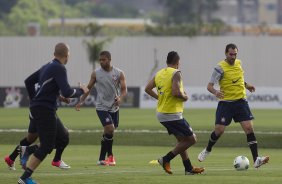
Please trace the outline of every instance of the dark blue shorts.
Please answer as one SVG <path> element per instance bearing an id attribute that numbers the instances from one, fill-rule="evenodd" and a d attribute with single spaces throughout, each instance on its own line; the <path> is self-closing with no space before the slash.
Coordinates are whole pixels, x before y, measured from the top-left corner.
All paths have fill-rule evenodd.
<path id="1" fill-rule="evenodd" d="M 35 120 L 34 119 L 31 115 L 30 113 L 29 117 L 30 121 L 28 129 L 28 133 L 38 133 L 38 132 Z M 67 129 L 64 126 L 60 119 L 57 116 L 57 128 L 59 131 L 59 133 L 64 135 L 65 136 Z M 64 131 L 65 129 L 66 131 Z"/>
<path id="2" fill-rule="evenodd" d="M 29 114 L 29 117 L 30 121 L 28 129 L 28 133 L 37 133 L 37 129 L 34 118 L 30 115 L 32 114 Z"/>
<path id="3" fill-rule="evenodd" d="M 38 106 L 30 108 L 30 113 L 31 113 L 34 120 L 33 122 L 35 123 L 40 142 L 40 148 L 35 151 L 34 156 L 41 160 L 41 161 L 45 158 L 46 154 L 50 154 L 55 146 L 56 142 L 56 138 L 59 134 L 57 132 L 57 120 L 56 111 L 52 109 L 50 109 L 46 107 L 41 106 Z"/>
<path id="4" fill-rule="evenodd" d="M 114 112 L 102 111 L 96 110 L 96 111 L 101 123 L 102 123 L 103 127 L 110 124 L 113 124 L 115 128 L 117 128 L 119 124 L 119 111 Z"/>
<path id="5" fill-rule="evenodd" d="M 30 108 L 30 112 L 33 118 L 32 117 L 31 125 L 35 124 L 39 138 L 40 142 L 40 148 L 35 151 L 34 156 L 41 160 L 41 161 L 45 158 L 46 154 L 50 154 L 54 148 L 63 148 L 68 144 L 69 138 L 68 132 L 58 117 L 55 110 L 45 107 L 41 106 L 38 106 Z"/>
<path id="6" fill-rule="evenodd" d="M 179 120 L 163 122 L 159 122 L 165 127 L 166 127 L 169 135 L 172 134 L 176 136 L 191 136 L 193 135 L 193 131 L 188 122 L 183 118 L 184 119 Z"/>
<path id="7" fill-rule="evenodd" d="M 215 124 L 219 124 L 227 126 L 231 123 L 231 122 L 233 118 L 234 122 L 239 122 L 246 121 L 254 119 L 254 118 L 249 107 L 248 103 L 245 99 L 241 99 L 233 102 L 229 102 L 221 101 L 218 103 L 216 114 L 216 119 Z"/>

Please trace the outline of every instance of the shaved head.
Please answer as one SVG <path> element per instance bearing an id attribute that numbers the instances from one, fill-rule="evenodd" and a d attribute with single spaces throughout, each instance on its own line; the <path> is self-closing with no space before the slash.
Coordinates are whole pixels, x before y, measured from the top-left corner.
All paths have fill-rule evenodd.
<path id="1" fill-rule="evenodd" d="M 69 46 L 67 44 L 63 43 L 58 43 L 57 45 L 56 43 L 54 54 L 55 58 L 59 60 L 62 64 L 66 64 L 68 62 L 69 54 Z"/>
<path id="2" fill-rule="evenodd" d="M 59 58 L 67 56 L 69 51 L 69 46 L 67 44 L 63 43 L 58 43 L 57 45 L 56 43 L 54 54 L 55 57 L 59 57 Z"/>

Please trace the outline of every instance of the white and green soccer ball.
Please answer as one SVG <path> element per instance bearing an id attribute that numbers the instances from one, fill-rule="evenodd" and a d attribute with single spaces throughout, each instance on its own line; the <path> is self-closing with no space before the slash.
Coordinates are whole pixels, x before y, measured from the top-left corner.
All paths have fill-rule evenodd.
<path id="1" fill-rule="evenodd" d="M 249 161 L 247 157 L 243 156 L 237 156 L 234 160 L 233 164 L 235 169 L 238 171 L 240 171 L 247 170 L 249 167 Z"/>

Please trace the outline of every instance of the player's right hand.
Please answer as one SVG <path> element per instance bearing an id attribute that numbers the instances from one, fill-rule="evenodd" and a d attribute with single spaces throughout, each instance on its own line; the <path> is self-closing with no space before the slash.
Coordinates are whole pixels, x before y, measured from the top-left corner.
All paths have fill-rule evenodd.
<path id="1" fill-rule="evenodd" d="M 75 107 L 76 111 L 80 111 L 80 109 L 81 103 L 79 101 L 79 103 L 75 105 Z"/>
<path id="2" fill-rule="evenodd" d="M 80 111 L 80 107 L 83 105 L 85 97 L 83 96 L 81 96 L 78 102 L 75 106 L 76 111 Z"/>
<path id="3" fill-rule="evenodd" d="M 224 93 L 221 91 L 216 90 L 215 95 L 217 98 L 222 99 L 224 98 Z"/>
<path id="4" fill-rule="evenodd" d="M 59 98 L 60 101 L 65 103 L 68 104 L 70 103 L 70 98 L 66 98 L 60 95 Z"/>

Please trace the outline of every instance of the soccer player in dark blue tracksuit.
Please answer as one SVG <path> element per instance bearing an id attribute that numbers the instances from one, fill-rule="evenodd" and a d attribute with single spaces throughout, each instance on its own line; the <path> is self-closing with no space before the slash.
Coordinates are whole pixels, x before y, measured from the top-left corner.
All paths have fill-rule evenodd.
<path id="1" fill-rule="evenodd" d="M 29 121 L 30 119 L 27 136 L 25 137 L 21 140 L 19 145 L 17 145 L 11 154 L 6 156 L 4 159 L 10 170 L 16 170 L 15 165 L 15 160 L 17 156 L 21 153 L 21 156 L 25 155 L 23 153 L 27 152 L 28 155 L 31 155 L 37 148 L 38 150 L 38 144 L 32 145 L 37 139 L 38 135 L 35 121 L 31 115 L 30 113 L 29 116 Z M 57 134 L 61 137 L 59 142 L 56 142 L 55 148 L 56 150 L 54 157 L 51 164 L 56 167 L 63 169 L 67 169 L 72 168 L 64 162 L 61 157 L 64 150 L 68 144 L 69 142 L 69 133 L 67 128 L 65 128 L 63 124 L 59 118 L 57 118 L 57 130 L 58 130 Z M 28 92 L 29 98 L 29 99 L 33 99 L 33 98 L 36 92 L 34 87 L 29 89 L 32 90 Z M 20 161 L 21 161 L 22 168 L 25 168 L 28 157 L 22 157 L 21 157 Z M 63 102 L 67 103 L 67 105 L 70 101 L 71 100 L 60 95 L 58 99 Z"/>
<path id="2" fill-rule="evenodd" d="M 78 97 L 87 92 L 88 92 L 88 88 L 84 85 L 80 85 L 80 88 L 71 88 L 68 82 L 67 76 L 66 69 L 64 65 L 67 64 L 69 56 L 69 47 L 64 43 L 58 43 L 55 47 L 54 55 L 55 57 L 52 61 L 47 64 L 43 66 L 37 71 L 29 76 L 25 81 L 26 88 L 30 96 L 34 96 L 30 102 L 30 114 L 35 122 L 39 137 L 40 141 L 40 145 L 38 149 L 29 157 L 29 161 L 26 166 L 26 169 L 22 176 L 18 179 L 18 184 L 36 184 L 36 182 L 30 178 L 34 171 L 40 164 L 44 160 L 47 155 L 51 153 L 56 144 L 60 144 L 64 141 L 64 137 L 61 137 L 59 133 L 61 126 L 58 126 L 57 121 L 58 118 L 56 113 L 57 107 L 57 99 L 61 93 L 62 96 L 66 98 L 73 98 Z M 35 90 L 33 89 L 35 86 Z"/>

